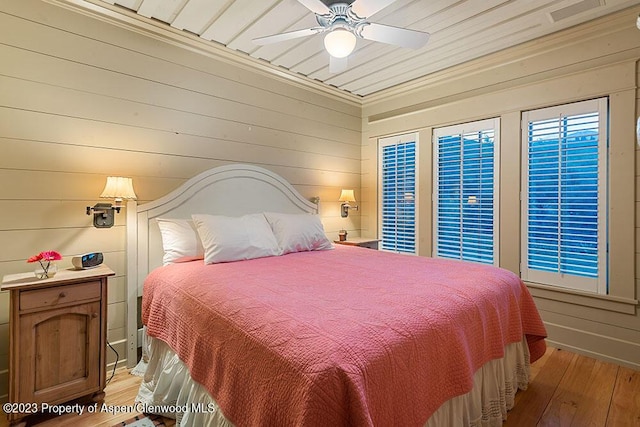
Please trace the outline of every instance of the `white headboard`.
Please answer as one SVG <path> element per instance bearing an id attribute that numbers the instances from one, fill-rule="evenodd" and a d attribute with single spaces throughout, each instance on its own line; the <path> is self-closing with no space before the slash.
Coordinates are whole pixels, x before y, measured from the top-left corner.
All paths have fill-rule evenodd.
<path id="1" fill-rule="evenodd" d="M 137 297 L 142 294 L 142 286 L 145 278 L 151 270 L 162 265 L 162 243 L 156 217 L 190 219 L 192 214 L 200 213 L 235 216 L 266 211 L 288 213 L 317 213 L 317 205 L 307 200 L 284 179 L 271 171 L 253 165 L 235 164 L 211 169 L 190 179 L 174 191 L 152 202 L 138 205 L 134 202 L 127 203 L 127 242 L 128 344 L 127 366 L 132 366 L 136 361 L 129 358 L 135 354 L 137 346 Z"/>

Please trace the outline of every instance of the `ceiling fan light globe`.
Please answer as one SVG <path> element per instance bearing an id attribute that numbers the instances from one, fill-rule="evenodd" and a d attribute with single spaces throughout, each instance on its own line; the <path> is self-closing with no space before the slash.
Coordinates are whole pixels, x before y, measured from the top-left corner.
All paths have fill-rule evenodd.
<path id="1" fill-rule="evenodd" d="M 324 44 L 327 51 L 330 55 L 336 58 L 344 58 L 351 54 L 355 48 L 356 42 L 357 40 L 355 35 L 350 31 L 342 29 L 336 29 L 327 33 L 324 39 Z"/>

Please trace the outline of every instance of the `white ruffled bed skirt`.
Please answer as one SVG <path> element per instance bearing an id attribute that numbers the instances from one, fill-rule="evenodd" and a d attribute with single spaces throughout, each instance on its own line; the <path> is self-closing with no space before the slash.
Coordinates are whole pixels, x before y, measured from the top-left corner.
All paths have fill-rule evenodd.
<path id="1" fill-rule="evenodd" d="M 192 379 L 187 367 L 163 341 L 145 335 L 143 346 L 143 358 L 132 372 L 143 377 L 136 401 L 145 405 L 145 412 L 152 413 L 175 419 L 178 427 L 218 426 L 229 427 L 234 425 L 225 418 L 214 400 L 203 387 Z M 443 404 L 424 425 L 427 427 L 456 426 L 485 427 L 501 426 L 507 415 L 507 411 L 513 407 L 515 395 L 518 389 L 526 390 L 529 381 L 530 359 L 526 338 L 520 342 L 509 344 L 505 349 L 505 357 L 490 361 L 474 374 L 474 388 L 468 393 L 451 399 Z"/>

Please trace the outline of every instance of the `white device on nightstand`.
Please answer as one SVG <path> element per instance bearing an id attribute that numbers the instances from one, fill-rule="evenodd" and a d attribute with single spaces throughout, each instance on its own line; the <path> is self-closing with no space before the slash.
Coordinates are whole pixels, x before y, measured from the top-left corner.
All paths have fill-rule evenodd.
<path id="1" fill-rule="evenodd" d="M 93 252 L 77 256 L 72 258 L 72 262 L 73 266 L 77 269 L 87 269 L 96 267 L 102 264 L 104 258 L 102 252 Z"/>

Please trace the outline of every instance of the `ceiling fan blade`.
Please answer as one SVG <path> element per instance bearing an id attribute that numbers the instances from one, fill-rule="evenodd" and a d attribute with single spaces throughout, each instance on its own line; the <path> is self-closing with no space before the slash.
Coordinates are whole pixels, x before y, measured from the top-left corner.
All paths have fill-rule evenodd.
<path id="1" fill-rule="evenodd" d="M 264 45 L 279 42 L 302 37 L 307 36 L 313 35 L 323 31 L 325 29 L 318 27 L 314 28 L 310 28 L 288 32 L 272 35 L 256 38 L 251 41 L 259 45 Z"/>
<path id="2" fill-rule="evenodd" d="M 402 47 L 417 49 L 423 47 L 427 42 L 429 38 L 429 33 L 413 30 L 400 28 L 381 24 L 371 23 L 364 26 L 360 33 L 363 38 L 379 42 L 396 45 Z"/>
<path id="3" fill-rule="evenodd" d="M 367 18 L 393 3 L 396 0 L 355 0 L 351 5 L 351 10 L 359 17 L 363 18 Z"/>
<path id="4" fill-rule="evenodd" d="M 322 1 L 318 0 L 299 0 L 297 1 L 306 7 L 306 8 L 310 10 L 314 13 L 321 15 L 325 15 L 331 13 L 331 11 Z"/>
<path id="5" fill-rule="evenodd" d="M 347 70 L 348 65 L 348 62 L 347 57 L 342 58 L 338 58 L 331 56 L 330 57 L 329 72 L 332 73 L 339 73 Z"/>

